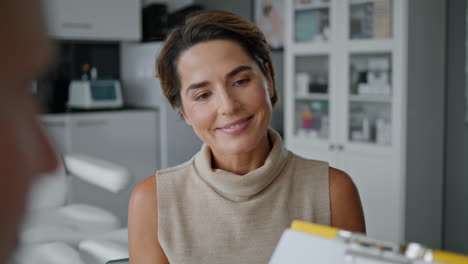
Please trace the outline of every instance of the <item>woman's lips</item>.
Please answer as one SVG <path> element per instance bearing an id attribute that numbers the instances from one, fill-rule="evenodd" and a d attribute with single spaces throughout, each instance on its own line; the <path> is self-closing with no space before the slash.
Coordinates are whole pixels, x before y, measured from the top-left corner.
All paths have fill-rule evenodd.
<path id="1" fill-rule="evenodd" d="M 221 128 L 219 128 L 217 129 L 223 133 L 230 135 L 236 135 L 242 133 L 248 126 L 250 122 L 250 121 L 253 116 L 248 116 L 250 117 L 244 118 L 239 120 L 228 124 Z"/>

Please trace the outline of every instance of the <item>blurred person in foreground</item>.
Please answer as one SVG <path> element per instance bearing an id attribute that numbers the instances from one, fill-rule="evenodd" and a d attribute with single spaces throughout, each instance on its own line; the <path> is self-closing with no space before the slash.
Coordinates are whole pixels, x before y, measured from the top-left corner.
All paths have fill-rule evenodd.
<path id="1" fill-rule="evenodd" d="M 1 175 L 0 190 L 0 264 L 6 263 L 17 245 L 17 235 L 24 213 L 31 184 L 41 175 L 54 170 L 57 165 L 57 158 L 38 121 L 38 108 L 31 91 L 31 81 L 43 73 L 50 61 L 51 53 L 51 47 L 42 18 L 42 6 L 39 0 L 1 0 L 0 5 L 0 57 L 1 61 L 0 66 L 0 171 Z"/>
<path id="2" fill-rule="evenodd" d="M 158 263 L 201 263 L 205 264 L 258 263 L 267 263 L 282 233 L 294 219 L 318 223 L 356 232 L 365 232 L 365 222 L 358 192 L 349 176 L 344 172 L 329 166 L 327 162 L 305 159 L 286 149 L 279 134 L 268 126 L 272 117 L 272 108 L 278 102 L 278 98 L 270 52 L 264 36 L 256 26 L 234 14 L 222 11 L 205 11 L 192 16 L 182 25 L 173 29 L 166 39 L 157 62 L 157 70 L 163 92 L 171 105 L 179 111 L 185 121 L 205 144 L 192 159 L 178 166 L 160 171 L 138 184 L 132 195 L 129 206 L 129 251 L 131 264 Z"/>

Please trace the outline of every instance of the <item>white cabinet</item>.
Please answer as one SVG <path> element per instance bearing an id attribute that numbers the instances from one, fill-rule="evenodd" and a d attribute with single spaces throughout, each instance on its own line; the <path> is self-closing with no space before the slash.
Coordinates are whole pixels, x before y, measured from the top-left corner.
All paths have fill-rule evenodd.
<path id="1" fill-rule="evenodd" d="M 305 157 L 328 161 L 331 165 L 347 172 L 355 182 L 359 190 L 364 210 L 368 235 L 372 237 L 399 242 L 420 239 L 408 235 L 408 229 L 415 228 L 435 233 L 435 239 L 420 242 L 438 246 L 436 240 L 440 240 L 440 228 L 434 221 L 430 224 L 422 223 L 418 226 L 407 226 L 408 215 L 421 209 L 429 212 L 429 204 L 412 204 L 407 198 L 408 194 L 429 194 L 407 185 L 408 179 L 422 179 L 428 176 L 438 181 L 431 183 L 431 188 L 437 188 L 442 178 L 443 150 L 438 148 L 433 153 L 413 149 L 406 144 L 415 131 L 426 133 L 425 137 L 413 138 L 423 144 L 431 144 L 443 141 L 443 137 L 438 137 L 443 128 L 443 120 L 435 117 L 434 121 L 439 126 L 436 130 L 424 131 L 429 127 L 421 121 L 426 118 L 427 111 L 443 111 L 443 66 L 435 63 L 443 54 L 443 49 L 429 51 L 416 57 L 407 56 L 416 46 L 408 44 L 409 32 L 425 32 L 424 41 L 443 39 L 443 33 L 421 30 L 425 22 L 432 23 L 424 1 L 388 0 L 321 0 L 307 1 L 295 0 L 286 2 L 285 86 L 285 140 L 289 149 Z M 433 75 L 424 76 L 425 80 L 436 80 L 427 86 L 428 92 L 421 98 L 432 101 L 432 105 L 415 100 L 411 94 L 409 83 L 418 84 L 418 76 L 406 74 L 410 64 L 424 70 L 428 67 L 438 67 Z M 416 157 L 433 161 L 432 176 L 409 174 L 410 160 Z M 411 26 L 407 22 L 410 13 L 418 16 L 419 22 Z M 433 211 L 435 219 L 441 218 L 441 207 L 438 203 Z M 443 9 L 434 11 L 431 16 L 443 17 Z M 441 195 L 436 193 L 436 200 L 442 201 Z M 409 114 L 413 123 L 407 124 Z M 429 6 L 438 5 L 433 0 Z M 431 94 L 432 89 L 438 92 Z"/>
<path id="2" fill-rule="evenodd" d="M 141 40 L 141 0 L 45 0 L 46 8 L 46 15 L 48 22 L 49 34 L 53 37 L 66 40 Z"/>
<path id="3" fill-rule="evenodd" d="M 44 115 L 41 120 L 61 153 L 73 153 L 90 155 L 123 165 L 129 169 L 133 177 L 132 185 L 119 194 L 113 194 L 73 177 L 71 182 L 72 188 L 71 199 L 75 202 L 80 202 L 97 205 L 107 209 L 119 216 L 124 224 L 127 220 L 127 209 L 129 198 L 134 186 L 145 178 L 155 173 L 159 166 L 160 161 L 159 152 L 159 132 L 158 128 L 159 120 L 158 112 L 147 110 L 130 110 L 126 111 L 88 112 Z"/>
<path id="4" fill-rule="evenodd" d="M 393 70 L 402 64 L 401 52 L 403 45 L 401 38 L 402 25 L 399 19 L 403 9 L 402 2 L 397 0 L 363 1 L 313 1 L 308 6 L 299 1 L 288 1 L 286 26 L 289 27 L 285 54 L 287 90 L 286 95 L 286 115 L 291 118 L 285 118 L 286 141 L 289 148 L 301 155 L 311 158 L 325 160 L 333 166 L 346 171 L 353 179 L 359 189 L 366 218 L 367 231 L 371 236 L 396 241 L 402 240 L 403 221 L 402 195 L 403 178 L 392 162 L 398 149 L 398 138 L 393 121 L 399 114 L 401 83 Z M 376 8 L 386 19 L 376 20 L 370 17 Z M 380 29 L 372 29 L 372 23 L 379 23 Z"/>

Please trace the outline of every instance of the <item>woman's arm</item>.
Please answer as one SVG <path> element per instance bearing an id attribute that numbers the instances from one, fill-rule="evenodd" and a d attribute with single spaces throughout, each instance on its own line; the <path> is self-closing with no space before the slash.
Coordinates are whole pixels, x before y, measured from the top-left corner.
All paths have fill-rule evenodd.
<path id="1" fill-rule="evenodd" d="M 136 186 L 130 198 L 128 214 L 128 229 L 130 264 L 165 264 L 169 263 L 159 243 L 158 236 L 157 190 L 156 183 L 156 175 L 147 178 Z"/>
<path id="2" fill-rule="evenodd" d="M 364 215 L 358 191 L 349 175 L 340 170 L 330 167 L 329 170 L 329 180 L 331 215 L 331 226 L 348 231 L 366 233 Z"/>

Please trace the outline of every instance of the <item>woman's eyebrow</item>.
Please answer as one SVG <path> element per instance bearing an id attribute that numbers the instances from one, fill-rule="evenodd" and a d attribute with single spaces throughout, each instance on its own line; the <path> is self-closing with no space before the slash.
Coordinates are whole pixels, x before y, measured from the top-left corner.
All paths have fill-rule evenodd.
<path id="1" fill-rule="evenodd" d="M 252 70 L 252 67 L 251 66 L 247 66 L 243 65 L 238 67 L 226 74 L 225 78 L 227 79 L 232 77 L 239 73 L 240 72 L 250 70 Z"/>
<path id="2" fill-rule="evenodd" d="M 234 69 L 228 73 L 227 73 L 225 77 L 226 79 L 231 78 L 240 72 L 245 71 L 252 70 L 252 68 L 251 66 L 247 66 L 243 65 Z M 209 81 L 201 81 L 203 82 L 195 83 L 189 85 L 186 91 L 186 94 L 188 94 L 190 90 L 195 89 L 203 88 L 209 84 Z"/>
<path id="3" fill-rule="evenodd" d="M 208 85 L 210 83 L 207 81 L 201 81 L 203 82 L 196 83 L 189 85 L 186 91 L 186 93 L 187 95 L 189 91 L 193 89 L 197 89 L 202 88 Z"/>

